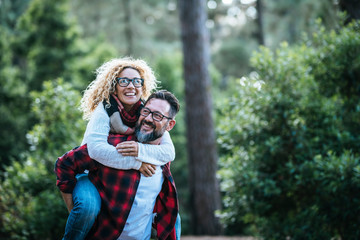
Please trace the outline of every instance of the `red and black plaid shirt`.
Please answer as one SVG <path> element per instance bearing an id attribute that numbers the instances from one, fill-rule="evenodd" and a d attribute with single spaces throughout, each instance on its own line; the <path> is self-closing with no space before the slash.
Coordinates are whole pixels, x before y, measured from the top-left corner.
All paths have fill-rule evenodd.
<path id="1" fill-rule="evenodd" d="M 65 154 L 56 161 L 55 167 L 55 171 L 57 178 L 56 184 L 62 192 L 71 194 L 76 184 L 76 174 L 84 172 L 85 169 L 89 170 L 89 178 L 96 187 L 99 192 L 101 199 L 101 210 L 97 218 L 86 239 L 97 239 L 108 240 L 118 239 L 123 229 L 135 197 L 140 179 L 140 172 L 137 170 L 120 170 L 107 167 L 95 161 L 89 157 L 86 144 L 70 151 Z M 154 210 L 157 214 L 154 227 L 157 229 L 157 235 L 158 239 L 176 239 L 174 227 L 178 212 L 178 205 L 176 188 L 170 170 L 170 163 L 162 166 L 164 176 L 165 176 L 161 191 L 156 200 Z M 130 135 L 109 135 L 108 142 L 115 146 L 120 142 L 134 140 L 134 136 Z"/>

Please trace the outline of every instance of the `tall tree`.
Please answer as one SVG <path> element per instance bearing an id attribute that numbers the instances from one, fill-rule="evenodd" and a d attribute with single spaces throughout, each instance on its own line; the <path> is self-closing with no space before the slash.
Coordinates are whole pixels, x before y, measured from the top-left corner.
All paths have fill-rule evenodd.
<path id="1" fill-rule="evenodd" d="M 1 1 L 0 2 L 0 25 L 6 28 L 13 30 L 19 17 L 26 9 L 28 5 L 30 0 L 3 0 Z"/>
<path id="2" fill-rule="evenodd" d="M 63 0 L 54 2 L 49 0 L 17 1 L 6 1 L 0 3 L 0 16 L 1 21 L 0 32 L 0 50 L 1 54 L 0 61 L 0 83 L 1 87 L 0 96 L 0 113 L 1 117 L 0 124 L 8 127 L 0 129 L 0 135 L 3 136 L 0 142 L 0 160 L 2 165 L 0 170 L 12 160 L 20 160 L 23 154 L 28 148 L 26 133 L 31 127 L 34 121 L 30 112 L 30 106 L 29 91 L 40 89 L 44 80 L 47 80 L 68 74 L 68 80 L 73 80 L 73 76 L 70 72 L 70 67 L 73 67 L 72 61 L 77 50 L 75 48 L 75 39 L 76 35 L 71 24 L 67 19 L 66 8 L 67 0 Z M 3 17 L 2 13 L 7 13 Z"/>
<path id="3" fill-rule="evenodd" d="M 0 136 L 2 136 L 0 140 L 0 173 L 6 165 L 10 164 L 12 160 L 20 160 L 20 153 L 28 147 L 25 134 L 29 125 L 29 116 L 28 105 L 29 100 L 27 94 L 28 90 L 25 82 L 19 76 L 20 72 L 18 67 L 13 65 L 14 53 L 12 46 L 14 37 L 13 35 L 16 23 L 23 12 L 24 12 L 28 5 L 29 0 L 19 1 L 21 0 L 2 0 L 0 3 L 0 73 L 0 126 L 7 126 L 0 128 Z"/>
<path id="4" fill-rule="evenodd" d="M 0 26 L 0 85 L 1 85 L 0 92 L 0 126 L 2 126 L 0 129 L 0 154 L 0 173 L 4 168 L 4 166 L 9 164 L 13 160 L 20 159 L 19 152 L 20 152 L 28 147 L 26 143 L 26 130 L 28 126 L 28 118 L 23 115 L 28 116 L 28 104 L 29 100 L 26 96 L 27 92 L 27 87 L 19 78 L 19 68 L 12 66 L 12 61 L 13 53 L 11 50 L 11 44 L 10 40 L 12 36 L 9 30 L 6 29 L 2 26 Z"/>
<path id="5" fill-rule="evenodd" d="M 124 17 L 125 29 L 124 31 L 127 44 L 126 53 L 128 56 L 132 55 L 133 51 L 133 36 L 131 20 L 131 10 L 130 1 L 126 0 L 123 1 L 124 9 Z"/>
<path id="6" fill-rule="evenodd" d="M 208 32 L 205 26 L 207 17 L 206 8 L 206 1 L 202 0 L 178 0 L 179 7 L 183 47 L 183 59 L 185 83 L 186 121 L 187 129 L 187 143 L 189 167 L 190 195 L 192 217 L 192 225 L 194 234 L 199 234 L 216 235 L 220 233 L 220 226 L 218 220 L 215 215 L 215 210 L 220 209 L 220 197 L 218 183 L 216 178 L 217 162 L 217 156 L 214 127 L 212 116 L 212 105 L 210 77 L 208 69 L 209 59 L 209 43 Z"/>
<path id="7" fill-rule="evenodd" d="M 106 58 L 111 55 L 111 46 L 107 44 L 84 42 L 79 36 L 76 23 L 68 18 L 68 0 L 50 1 L 52 0 L 12 1 L 6 0 L 0 2 L 0 113 L 0 125 L 5 127 L 0 128 L 0 163 L 0 171 L 13 160 L 19 161 L 24 159 L 23 153 L 27 151 L 29 146 L 26 134 L 37 121 L 31 112 L 30 91 L 41 89 L 44 81 L 62 77 L 68 82 L 72 82 L 74 88 L 83 89 L 93 77 L 93 70 Z"/>
<path id="8" fill-rule="evenodd" d="M 256 23 L 257 21 L 258 30 L 257 35 L 258 43 L 262 45 L 266 44 L 265 43 L 264 36 L 263 17 L 263 7 L 262 0 L 257 0 L 256 2 L 257 16 Z"/>
<path id="9" fill-rule="evenodd" d="M 356 0 L 340 0 L 339 3 L 340 10 L 345 11 L 348 15 L 346 21 L 347 23 L 352 21 L 354 19 L 360 19 L 360 1 Z"/>
<path id="10" fill-rule="evenodd" d="M 292 44 L 298 41 L 302 38 L 304 32 L 310 34 L 316 30 L 314 22 L 316 18 L 321 18 L 326 28 L 333 28 L 337 26 L 336 7 L 336 3 L 331 1 L 324 1 L 302 0 L 293 1 L 285 0 L 272 0 L 268 1 L 263 1 L 263 15 L 266 19 L 266 22 L 264 22 L 265 32 L 269 33 L 269 36 L 266 36 L 266 44 L 273 47 L 278 45 L 279 42 L 287 41 Z"/>
<path id="11" fill-rule="evenodd" d="M 24 61 L 25 66 L 22 70 L 25 74 L 24 79 L 27 79 L 30 90 L 40 90 L 43 82 L 47 80 L 63 76 L 65 80 L 69 81 L 73 79 L 70 70 L 73 65 L 73 61 L 78 53 L 78 48 L 75 44 L 79 35 L 75 27 L 75 22 L 68 19 L 67 8 L 68 0 L 53 1 L 49 0 L 33 0 L 23 15 L 19 19 L 17 24 L 16 52 L 17 61 Z"/>

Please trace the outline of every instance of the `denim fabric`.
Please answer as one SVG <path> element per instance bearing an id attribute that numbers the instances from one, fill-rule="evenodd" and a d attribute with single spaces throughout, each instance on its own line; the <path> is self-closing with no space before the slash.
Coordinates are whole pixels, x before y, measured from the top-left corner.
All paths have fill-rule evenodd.
<path id="1" fill-rule="evenodd" d="M 179 213 L 178 213 L 175 225 L 176 236 L 176 240 L 180 240 L 181 232 L 181 219 Z"/>
<path id="2" fill-rule="evenodd" d="M 76 175 L 77 183 L 73 191 L 73 197 L 74 207 L 70 213 L 66 225 L 63 240 L 83 240 L 91 228 L 100 210 L 101 204 L 101 199 L 99 194 L 95 186 L 91 182 L 88 178 L 88 175 L 84 173 Z M 176 235 L 176 239 L 180 240 L 181 232 L 181 219 L 178 213 L 175 225 Z"/>
<path id="3" fill-rule="evenodd" d="M 87 174 L 79 174 L 75 177 L 77 178 L 77 183 L 73 191 L 73 197 L 74 207 L 69 215 L 65 228 L 65 232 L 63 240 L 83 240 L 91 228 L 100 210 L 101 205 L 101 201 L 100 196 L 97 190 L 88 178 Z"/>

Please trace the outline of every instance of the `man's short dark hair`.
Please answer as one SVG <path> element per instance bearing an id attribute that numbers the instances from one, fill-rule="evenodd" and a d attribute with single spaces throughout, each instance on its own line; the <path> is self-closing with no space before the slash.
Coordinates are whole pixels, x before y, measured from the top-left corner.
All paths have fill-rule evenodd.
<path id="1" fill-rule="evenodd" d="M 180 109 L 180 105 L 178 99 L 170 92 L 166 90 L 160 90 L 151 94 L 145 103 L 145 105 L 152 99 L 161 99 L 167 101 L 170 105 L 170 113 L 169 111 L 170 116 L 168 117 L 174 118 L 177 113 L 178 113 Z"/>

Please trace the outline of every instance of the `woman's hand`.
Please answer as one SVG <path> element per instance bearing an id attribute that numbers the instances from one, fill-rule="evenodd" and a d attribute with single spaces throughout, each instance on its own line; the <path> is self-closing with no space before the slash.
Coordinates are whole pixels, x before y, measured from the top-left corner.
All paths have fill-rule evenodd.
<path id="1" fill-rule="evenodd" d="M 156 166 L 151 164 L 142 162 L 142 164 L 139 170 L 145 177 L 151 177 L 154 173 L 155 175 L 156 167 Z"/>
<path id="2" fill-rule="evenodd" d="M 119 143 L 116 147 L 117 151 L 123 155 L 124 156 L 132 156 L 137 157 L 138 155 L 138 143 L 134 141 L 124 141 L 126 142 Z"/>

